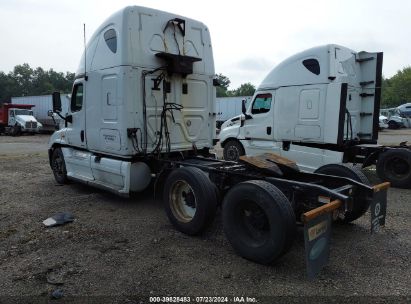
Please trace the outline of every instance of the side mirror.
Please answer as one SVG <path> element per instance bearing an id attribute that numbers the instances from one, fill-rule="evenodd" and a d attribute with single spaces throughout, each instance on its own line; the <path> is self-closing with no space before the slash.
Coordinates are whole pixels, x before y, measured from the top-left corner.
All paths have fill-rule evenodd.
<path id="1" fill-rule="evenodd" d="M 240 115 L 240 127 L 243 127 L 245 123 L 246 117 L 244 114 L 242 115 Z"/>
<path id="2" fill-rule="evenodd" d="M 245 116 L 246 112 L 246 101 L 244 98 L 242 101 L 242 114 L 244 114 Z"/>
<path id="3" fill-rule="evenodd" d="M 53 112 L 60 113 L 62 111 L 62 107 L 61 102 L 60 92 L 53 92 L 52 97 L 53 108 Z"/>
<path id="4" fill-rule="evenodd" d="M 48 110 L 47 115 L 47 116 L 52 117 L 53 117 L 53 111 L 52 110 Z"/>

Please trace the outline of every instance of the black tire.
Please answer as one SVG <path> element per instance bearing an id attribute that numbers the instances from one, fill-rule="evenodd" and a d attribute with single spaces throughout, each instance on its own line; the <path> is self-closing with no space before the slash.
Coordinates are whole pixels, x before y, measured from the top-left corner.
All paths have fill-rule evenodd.
<path id="1" fill-rule="evenodd" d="M 388 128 L 391 129 L 396 129 L 400 128 L 400 126 L 397 122 L 393 121 L 389 121 L 388 124 Z"/>
<path id="2" fill-rule="evenodd" d="M 64 156 L 60 148 L 57 148 L 53 150 L 51 161 L 51 168 L 52 168 L 55 179 L 59 184 L 66 184 L 68 183 L 67 174 L 65 163 Z"/>
<path id="3" fill-rule="evenodd" d="M 369 180 L 361 170 L 359 167 L 348 164 L 329 164 L 321 167 L 316 170 L 315 169 L 315 173 L 325 174 L 349 178 L 362 183 L 366 185 L 371 185 Z M 345 223 L 349 223 L 359 218 L 364 215 L 367 210 L 369 206 L 369 202 L 363 197 L 357 197 L 353 203 L 353 208 L 351 211 L 347 211 L 343 220 L 340 220 Z"/>
<path id="4" fill-rule="evenodd" d="M 12 136 L 20 136 L 21 134 L 21 127 L 16 124 L 17 125 L 13 126 L 11 133 Z"/>
<path id="5" fill-rule="evenodd" d="M 381 180 L 385 181 L 389 181 L 393 187 L 404 188 L 411 188 L 411 151 L 407 149 L 397 148 L 395 149 L 389 149 L 381 153 L 379 156 L 376 166 L 377 173 Z"/>
<path id="6" fill-rule="evenodd" d="M 237 140 L 229 140 L 228 142 L 224 144 L 223 156 L 225 160 L 232 161 L 238 161 L 239 157 L 246 154 L 244 148 L 241 143 Z"/>
<path id="7" fill-rule="evenodd" d="M 210 224 L 214 218 L 217 206 L 217 202 L 215 186 L 203 171 L 194 167 L 182 167 L 172 171 L 167 178 L 164 188 L 163 200 L 166 213 L 170 221 L 177 230 L 189 235 L 197 235 L 204 231 Z"/>
<path id="8" fill-rule="evenodd" d="M 296 222 L 294 212 L 289 202 L 282 192 L 275 186 L 265 181 L 253 180 L 240 183 L 233 187 L 226 195 L 223 202 L 223 228 L 227 238 L 238 255 L 261 264 L 270 264 L 274 262 L 289 250 L 293 242 L 296 231 Z"/>

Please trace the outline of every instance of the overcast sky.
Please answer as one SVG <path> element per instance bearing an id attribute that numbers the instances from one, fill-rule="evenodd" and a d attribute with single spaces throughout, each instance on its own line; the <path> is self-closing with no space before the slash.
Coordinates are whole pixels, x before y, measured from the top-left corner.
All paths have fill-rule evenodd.
<path id="1" fill-rule="evenodd" d="M 295 53 L 314 46 L 331 43 L 343 45 L 358 51 L 384 51 L 383 73 L 386 77 L 390 77 L 403 67 L 411 65 L 411 1 L 405 0 L 362 0 L 352 1 L 322 0 L 242 1 L 158 0 L 142 0 L 138 1 L 114 0 L 0 0 L 0 71 L 9 72 L 17 64 L 28 63 L 32 67 L 52 68 L 57 71 L 68 71 L 75 72 L 83 49 L 83 23 L 86 23 L 88 37 L 112 13 L 128 5 L 141 5 L 171 12 L 202 21 L 210 28 L 213 47 L 216 73 L 221 73 L 229 77 L 232 83 L 231 88 L 237 88 L 241 83 L 250 82 L 257 86 L 267 73 L 278 63 Z"/>

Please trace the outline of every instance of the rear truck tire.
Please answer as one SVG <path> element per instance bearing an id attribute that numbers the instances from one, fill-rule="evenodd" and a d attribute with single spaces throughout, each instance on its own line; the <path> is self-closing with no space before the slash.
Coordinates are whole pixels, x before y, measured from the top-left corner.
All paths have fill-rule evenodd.
<path id="1" fill-rule="evenodd" d="M 249 260 L 262 264 L 270 264 L 274 262 L 289 250 L 293 242 L 296 231 L 296 221 L 294 212 L 289 201 L 279 189 L 273 185 L 265 181 L 257 180 L 243 182 L 238 184 L 229 190 L 223 201 L 222 213 L 223 223 L 223 229 L 227 238 L 238 255 Z"/>
<path id="2" fill-rule="evenodd" d="M 380 154 L 376 166 L 376 170 L 378 175 L 381 180 L 390 182 L 393 187 L 402 188 L 411 188 L 411 151 L 407 149 L 399 148 L 394 149 L 389 149 L 385 151 Z"/>
<path id="3" fill-rule="evenodd" d="M 62 150 L 59 148 L 55 148 L 53 151 L 51 159 L 51 166 L 56 182 L 60 184 L 67 184 L 68 182 L 67 174 L 64 157 Z"/>
<path id="4" fill-rule="evenodd" d="M 389 121 L 388 124 L 388 128 L 391 129 L 396 129 L 400 128 L 400 126 L 397 122 L 393 121 Z"/>
<path id="5" fill-rule="evenodd" d="M 314 173 L 327 174 L 336 176 L 349 178 L 362 183 L 366 185 L 372 185 L 368 179 L 359 167 L 349 164 L 329 164 L 321 167 L 317 169 Z M 344 223 L 349 223 L 359 218 L 364 215 L 367 210 L 369 206 L 369 202 L 364 198 L 360 197 L 355 199 L 353 203 L 353 210 L 345 212 L 345 217 L 341 221 Z"/>
<path id="6" fill-rule="evenodd" d="M 245 151 L 244 148 L 241 143 L 237 140 L 230 140 L 224 144 L 223 154 L 224 160 L 233 161 L 238 161 L 240 156 L 245 155 Z"/>
<path id="7" fill-rule="evenodd" d="M 211 223 L 215 215 L 217 207 L 217 200 L 215 186 L 210 180 L 205 172 L 195 167 L 182 167 L 172 171 L 167 178 L 164 187 L 163 200 L 166 213 L 170 221 L 174 226 L 179 231 L 189 235 L 197 235 L 204 231 Z"/>

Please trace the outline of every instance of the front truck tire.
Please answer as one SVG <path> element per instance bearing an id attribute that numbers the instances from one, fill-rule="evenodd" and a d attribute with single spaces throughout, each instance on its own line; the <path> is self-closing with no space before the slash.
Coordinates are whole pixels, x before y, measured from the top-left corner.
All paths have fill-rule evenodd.
<path id="1" fill-rule="evenodd" d="M 393 149 L 389 149 L 385 151 L 380 154 L 376 166 L 377 174 L 381 180 L 390 182 L 393 187 L 402 188 L 411 188 L 411 151 L 407 149 L 401 148 L 397 148 Z"/>
<path id="2" fill-rule="evenodd" d="M 222 210 L 224 232 L 227 238 L 238 255 L 249 260 L 262 264 L 270 264 L 274 262 L 289 250 L 293 242 L 296 231 L 296 221 L 294 212 L 290 203 L 283 193 L 275 186 L 265 181 L 257 180 L 252 180 L 237 184 L 226 195 L 223 202 L 223 212 Z"/>
<path id="3" fill-rule="evenodd" d="M 179 231 L 189 235 L 195 235 L 199 234 L 205 230 L 213 220 L 215 216 L 217 205 L 217 195 L 216 188 L 209 178 L 206 173 L 199 169 L 194 167 L 181 167 L 172 171 L 167 178 L 164 187 L 164 192 L 163 199 L 165 211 L 170 221 L 175 227 Z"/>
<path id="4" fill-rule="evenodd" d="M 11 130 L 11 136 L 15 137 L 16 136 L 20 136 L 22 132 L 21 131 L 21 127 L 16 124 L 16 125 L 13 126 Z"/>
<path id="5" fill-rule="evenodd" d="M 241 143 L 237 140 L 232 139 L 234 140 L 230 140 L 224 144 L 223 154 L 224 160 L 233 161 L 238 161 L 240 156 L 245 155 L 245 152 L 244 148 Z"/>
<path id="6" fill-rule="evenodd" d="M 64 157 L 63 153 L 61 149 L 62 148 L 55 148 L 52 153 L 51 160 L 51 166 L 56 182 L 60 184 L 66 184 L 68 183 L 67 174 Z"/>
<path id="7" fill-rule="evenodd" d="M 362 183 L 366 185 L 372 185 L 368 179 L 361 170 L 360 168 L 349 164 L 329 164 L 321 167 L 317 169 L 314 173 L 317 173 L 349 178 Z M 364 215 L 367 210 L 369 206 L 369 202 L 364 198 L 360 197 L 355 199 L 353 203 L 353 208 L 351 211 L 347 211 L 344 218 L 341 222 L 349 223 L 359 218 Z"/>
<path id="8" fill-rule="evenodd" d="M 388 128 L 391 129 L 399 129 L 400 127 L 400 126 L 397 122 L 393 121 L 389 121 L 388 124 Z"/>

